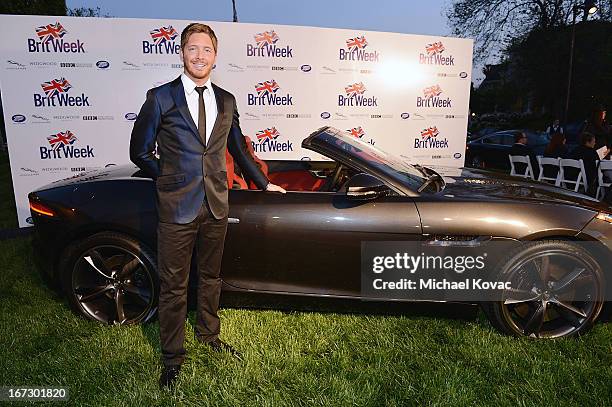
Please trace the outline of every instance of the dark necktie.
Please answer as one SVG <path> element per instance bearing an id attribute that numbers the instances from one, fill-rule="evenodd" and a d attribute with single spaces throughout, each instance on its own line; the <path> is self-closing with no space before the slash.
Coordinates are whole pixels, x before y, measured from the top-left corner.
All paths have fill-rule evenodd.
<path id="1" fill-rule="evenodd" d="M 195 89 L 199 95 L 199 99 L 198 122 L 198 131 L 201 138 L 206 147 L 206 114 L 203 93 L 207 86 L 203 86 L 201 87 L 195 87 Z"/>

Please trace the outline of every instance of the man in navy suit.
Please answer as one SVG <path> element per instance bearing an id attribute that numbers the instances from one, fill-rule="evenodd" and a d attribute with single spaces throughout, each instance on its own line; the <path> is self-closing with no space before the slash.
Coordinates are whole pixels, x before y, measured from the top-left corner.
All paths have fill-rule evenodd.
<path id="1" fill-rule="evenodd" d="M 262 190 L 284 193 L 285 189 L 270 183 L 249 154 L 239 124 L 235 98 L 232 94 L 211 83 L 210 76 L 217 54 L 217 39 L 212 29 L 205 24 L 191 23 L 181 33 L 181 54 L 185 70 L 179 78 L 149 91 L 133 128 L 130 145 L 130 159 L 155 180 L 157 192 L 158 224 L 158 268 L 160 280 L 159 310 L 160 336 L 164 369 L 159 382 L 161 387 L 168 387 L 176 381 L 185 356 L 184 341 L 184 323 L 187 310 L 187 289 L 191 256 L 195 246 L 197 252 L 198 284 L 197 318 L 195 330 L 196 339 L 217 351 L 227 351 L 239 355 L 232 347 L 219 339 L 220 323 L 217 313 L 221 288 L 220 269 L 228 217 L 228 191 L 225 153 L 227 148 L 244 173 Z"/>

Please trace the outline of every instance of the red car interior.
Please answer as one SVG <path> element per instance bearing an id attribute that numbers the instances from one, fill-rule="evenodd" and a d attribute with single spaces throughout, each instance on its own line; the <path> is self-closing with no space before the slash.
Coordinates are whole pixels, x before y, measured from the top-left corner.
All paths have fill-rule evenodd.
<path id="1" fill-rule="evenodd" d="M 250 138 L 245 135 L 245 139 L 248 150 L 265 175 L 269 178 L 270 182 L 278 185 L 289 191 L 317 191 L 324 185 L 325 179 L 314 176 L 309 170 L 294 170 L 270 172 L 267 163 L 256 156 Z M 230 189 L 257 189 L 256 185 L 251 181 L 248 186 L 246 181 L 242 176 L 238 167 L 236 166 L 232 157 L 226 149 L 227 182 Z"/>

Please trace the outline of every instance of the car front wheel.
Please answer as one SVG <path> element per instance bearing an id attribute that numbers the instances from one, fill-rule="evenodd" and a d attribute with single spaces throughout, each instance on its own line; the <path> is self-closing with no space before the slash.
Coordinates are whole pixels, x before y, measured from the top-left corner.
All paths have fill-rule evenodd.
<path id="1" fill-rule="evenodd" d="M 509 254 L 499 268 L 498 281 L 511 281 L 513 289 L 504 291 L 503 301 L 482 303 L 482 305 L 493 326 L 508 334 L 536 338 L 552 338 L 576 336 L 584 333 L 592 327 L 600 313 L 604 303 L 605 277 L 601 266 L 591 254 L 576 244 L 566 241 L 543 241 L 529 243 Z"/>
<path id="2" fill-rule="evenodd" d="M 136 324 L 150 320 L 156 314 L 159 288 L 155 257 L 152 251 L 134 238 L 114 232 L 103 232 L 91 236 L 70 246 L 65 253 L 60 267 L 62 287 L 74 311 L 88 319 L 108 324 Z"/>

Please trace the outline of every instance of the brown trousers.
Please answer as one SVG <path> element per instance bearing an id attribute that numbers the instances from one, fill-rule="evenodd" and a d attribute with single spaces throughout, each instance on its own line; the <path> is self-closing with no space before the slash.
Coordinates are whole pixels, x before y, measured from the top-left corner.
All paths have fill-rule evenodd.
<path id="1" fill-rule="evenodd" d="M 202 342 L 209 342 L 217 339 L 220 332 L 220 321 L 217 313 L 219 305 L 221 286 L 220 272 L 224 243 L 227 227 L 227 217 L 215 220 L 206 204 L 203 204 L 197 217 L 189 224 L 158 223 L 158 266 L 160 281 L 159 310 L 160 337 L 163 362 L 165 366 L 178 365 L 184 361 L 185 356 L 184 341 L 185 337 L 184 326 L 187 313 L 187 292 L 191 259 L 194 245 L 196 249 L 198 276 L 197 303 L 197 314 L 195 331 L 196 339 Z"/>

